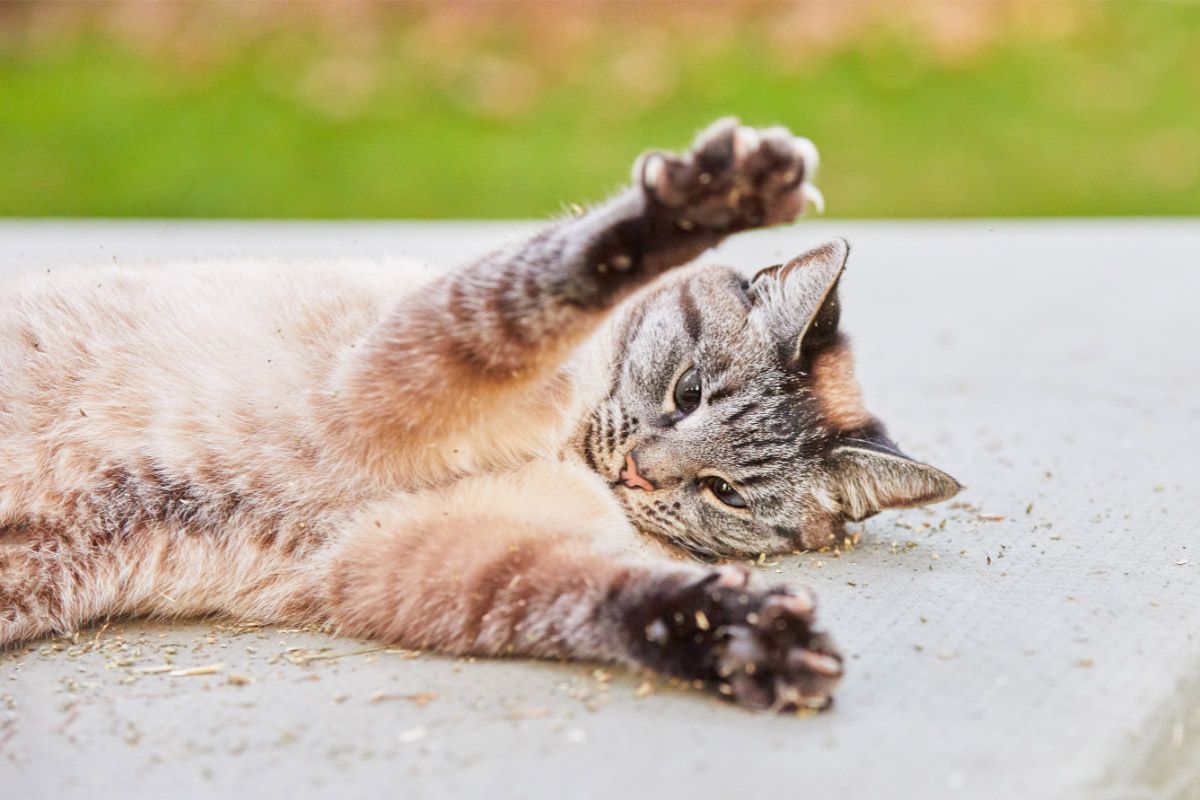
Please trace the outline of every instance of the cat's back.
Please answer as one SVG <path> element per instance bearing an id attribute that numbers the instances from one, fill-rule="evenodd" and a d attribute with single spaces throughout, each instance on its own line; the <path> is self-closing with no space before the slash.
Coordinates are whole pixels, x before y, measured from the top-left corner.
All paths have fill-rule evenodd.
<path id="1" fill-rule="evenodd" d="M 164 344 L 184 345 L 178 334 L 210 333 L 224 340 L 251 339 L 275 321 L 278 334 L 286 323 L 293 342 L 316 344 L 325 328 L 335 326 L 329 333 L 336 338 L 345 326 L 373 322 L 387 305 L 439 273 L 435 268 L 407 260 L 285 260 L 254 258 L 229 258 L 217 260 L 150 263 L 135 265 L 80 265 L 44 269 L 34 268 L 0 271 L 0 342 L 7 357 L 27 347 L 43 355 L 63 355 L 86 344 L 101 349 L 148 338 Z"/>

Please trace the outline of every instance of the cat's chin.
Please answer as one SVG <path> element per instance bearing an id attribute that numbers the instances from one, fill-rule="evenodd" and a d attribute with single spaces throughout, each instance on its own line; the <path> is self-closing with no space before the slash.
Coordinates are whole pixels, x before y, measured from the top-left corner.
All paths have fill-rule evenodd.
<path id="1" fill-rule="evenodd" d="M 712 564 L 716 564 L 731 558 L 750 558 L 741 554 L 727 553 L 700 543 L 688 541 L 684 541 L 657 531 L 638 528 L 640 533 L 652 537 L 685 555 L 701 562 Z"/>
<path id="2" fill-rule="evenodd" d="M 800 531 L 797 541 L 799 549 L 809 551 L 819 550 L 830 547 L 842 541 L 845 535 L 845 522 L 843 518 L 839 517 L 829 517 L 808 521 Z"/>

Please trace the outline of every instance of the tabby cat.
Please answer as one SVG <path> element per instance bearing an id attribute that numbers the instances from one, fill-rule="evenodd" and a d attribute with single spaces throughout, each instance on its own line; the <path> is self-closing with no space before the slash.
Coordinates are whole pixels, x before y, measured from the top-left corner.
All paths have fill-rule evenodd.
<path id="1" fill-rule="evenodd" d="M 813 598 L 805 589 L 759 587 L 743 566 L 703 564 L 718 557 L 819 548 L 837 540 L 843 521 L 951 497 L 959 487 L 950 476 L 903 456 L 862 404 L 839 321 L 837 286 L 849 249 L 840 239 L 746 279 L 731 267 L 682 266 L 733 232 L 792 221 L 817 194 L 810 181 L 817 150 L 781 128 L 756 131 L 726 119 L 704 132 L 685 155 L 649 152 L 634 166 L 634 186 L 606 203 L 451 272 L 410 264 L 281 264 L 265 261 L 55 270 L 6 279 L 0 304 L 0 646 L 114 615 L 184 616 L 212 614 L 289 624 L 326 623 L 341 632 L 450 653 L 610 661 L 683 679 L 752 709 L 824 707 L 842 674 L 842 660 L 829 637 L 813 628 Z"/>

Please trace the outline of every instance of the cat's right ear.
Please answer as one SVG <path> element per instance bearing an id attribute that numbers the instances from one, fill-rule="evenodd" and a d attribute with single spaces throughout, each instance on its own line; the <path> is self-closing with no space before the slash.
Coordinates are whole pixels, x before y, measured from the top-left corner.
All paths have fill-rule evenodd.
<path id="1" fill-rule="evenodd" d="M 815 348 L 832 341 L 836 333 L 840 314 L 838 283 L 847 261 L 850 249 L 847 241 L 841 237 L 832 239 L 784 264 L 777 265 L 760 270 L 752 279 L 748 292 L 751 303 L 763 314 L 767 328 L 777 340 L 791 346 L 793 360 L 800 363 L 803 350 Z"/>

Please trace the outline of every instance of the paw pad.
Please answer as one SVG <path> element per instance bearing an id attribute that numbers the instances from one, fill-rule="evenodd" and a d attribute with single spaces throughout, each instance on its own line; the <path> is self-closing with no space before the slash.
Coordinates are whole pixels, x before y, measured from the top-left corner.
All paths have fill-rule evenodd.
<path id="1" fill-rule="evenodd" d="M 842 674 L 842 659 L 828 636 L 812 629 L 815 600 L 808 590 L 788 588 L 758 589 L 748 586 L 749 571 L 742 567 L 726 566 L 711 570 L 703 579 L 683 584 L 667 582 L 649 593 L 631 613 L 637 625 L 634 653 L 645 666 L 676 677 L 699 682 L 734 703 L 756 710 L 777 710 L 827 707 Z"/>

